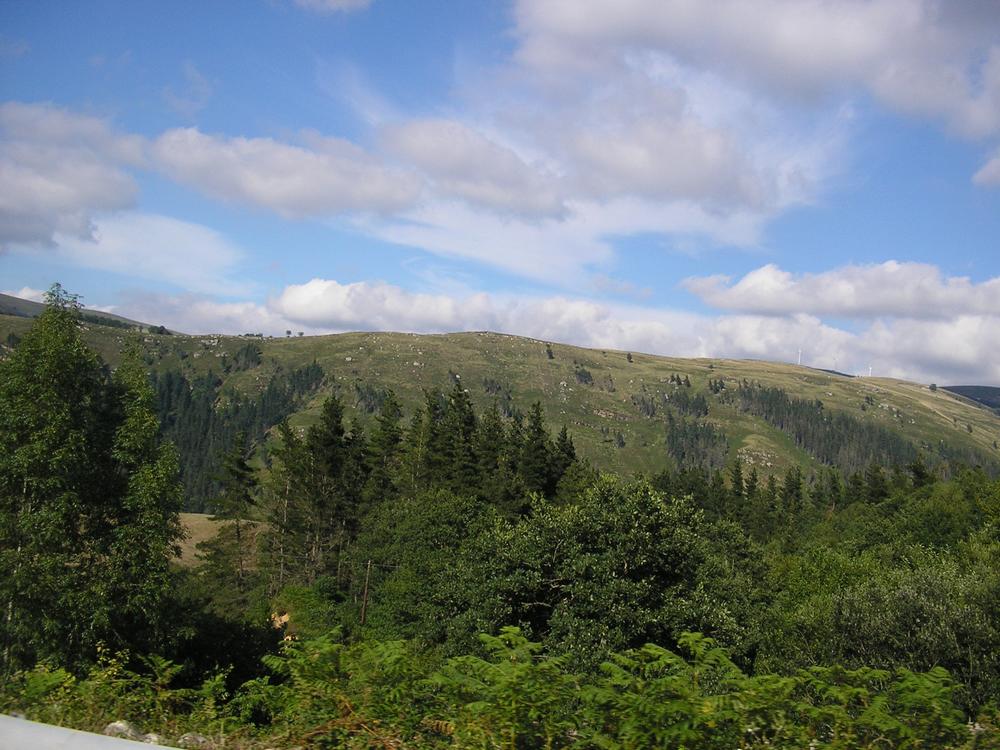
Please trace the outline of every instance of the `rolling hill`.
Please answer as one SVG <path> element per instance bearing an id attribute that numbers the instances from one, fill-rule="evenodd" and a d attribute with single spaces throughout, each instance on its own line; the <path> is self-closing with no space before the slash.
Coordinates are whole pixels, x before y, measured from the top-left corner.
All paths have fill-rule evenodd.
<path id="1" fill-rule="evenodd" d="M 944 386 L 943 388 L 948 391 L 962 396 L 982 405 L 992 409 L 1000 415 L 1000 387 L 959 385 L 957 386 Z"/>
<path id="2" fill-rule="evenodd" d="M 633 352 L 589 349 L 490 332 L 425 335 L 394 333 L 355 333 L 293 338 L 167 335 L 134 332 L 83 321 L 85 340 L 113 365 L 129 338 L 139 341 L 151 373 L 183 375 L 189 382 L 212 372 L 220 403 L 260 397 L 274 380 L 314 363 L 322 368 L 322 383 L 297 402 L 289 419 L 296 428 L 311 425 L 325 396 L 336 389 L 352 418 L 371 421 L 381 389 L 392 388 L 409 416 L 423 400 L 424 388 L 448 389 L 459 380 L 479 410 L 498 400 L 506 412 L 526 411 L 538 399 L 553 430 L 566 424 L 580 453 L 599 467 L 624 473 L 657 472 L 669 464 L 665 422 L 668 414 L 712 427 L 723 436 L 726 462 L 739 457 L 765 474 L 782 473 L 793 464 L 808 472 L 820 466 L 822 455 L 798 424 L 767 415 L 738 398 L 741 385 L 779 390 L 814 422 L 841 422 L 873 444 L 893 443 L 924 452 L 931 457 L 957 458 L 1000 471 L 1000 416 L 959 394 L 903 380 L 854 377 L 787 364 L 746 360 L 673 358 Z M 31 323 L 29 318 L 0 314 L 0 342 L 24 333 Z M 691 398 L 701 397 L 708 413 L 689 409 Z"/>
<path id="3" fill-rule="evenodd" d="M 31 319 L 38 316 L 45 308 L 44 304 L 5 294 L 0 294 L 0 316 L 18 317 Z M 124 329 L 148 329 L 151 325 L 102 311 L 85 308 L 80 312 L 85 321 L 92 324 Z"/>

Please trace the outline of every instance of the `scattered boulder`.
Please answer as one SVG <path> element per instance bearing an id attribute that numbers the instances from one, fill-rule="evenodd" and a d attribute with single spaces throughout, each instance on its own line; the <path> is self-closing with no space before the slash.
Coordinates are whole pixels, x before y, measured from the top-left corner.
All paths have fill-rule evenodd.
<path id="1" fill-rule="evenodd" d="M 162 737 L 158 734 L 152 732 L 144 734 L 141 738 L 143 743 L 152 744 L 162 744 Z"/>
<path id="2" fill-rule="evenodd" d="M 131 723 L 123 720 L 118 720 L 107 725 L 103 730 L 103 734 L 107 736 L 122 738 L 132 740 L 141 740 L 142 736 Z"/>

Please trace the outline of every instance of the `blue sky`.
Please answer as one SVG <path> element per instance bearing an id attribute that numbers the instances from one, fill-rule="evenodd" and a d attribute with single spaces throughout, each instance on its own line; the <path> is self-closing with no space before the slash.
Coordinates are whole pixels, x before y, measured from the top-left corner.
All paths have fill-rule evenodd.
<path id="1" fill-rule="evenodd" d="M 676 0 L 517 0 L 513 2 L 395 2 L 391 0 L 243 0 L 239 2 L 57 2 L 6 0 L 0 11 L 0 290 L 34 298 L 56 279 L 94 306 L 191 332 L 496 329 L 551 340 L 677 355 L 794 360 L 800 347 L 809 364 L 930 381 L 1000 383 L 1000 4 L 975 0 L 719 0 L 709 5 Z"/>

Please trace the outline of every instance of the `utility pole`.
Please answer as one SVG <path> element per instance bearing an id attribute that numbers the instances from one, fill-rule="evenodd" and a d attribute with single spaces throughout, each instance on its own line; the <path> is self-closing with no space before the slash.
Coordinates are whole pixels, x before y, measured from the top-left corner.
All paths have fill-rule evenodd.
<path id="1" fill-rule="evenodd" d="M 372 561 L 370 558 L 367 562 L 366 573 L 363 592 L 362 606 L 361 610 L 360 623 L 364 626 L 366 619 L 366 611 L 367 607 L 369 583 Z"/>

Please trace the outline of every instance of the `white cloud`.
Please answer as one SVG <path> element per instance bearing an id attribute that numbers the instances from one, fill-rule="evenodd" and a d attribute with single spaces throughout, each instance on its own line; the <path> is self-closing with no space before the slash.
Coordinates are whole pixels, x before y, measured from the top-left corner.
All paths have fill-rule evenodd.
<path id="1" fill-rule="evenodd" d="M 925 319 L 951 319 L 960 315 L 1000 315 L 1000 276 L 977 284 L 964 277 L 945 277 L 935 265 L 910 262 L 888 261 L 877 265 L 847 266 L 820 273 L 795 275 L 770 264 L 750 272 L 735 282 L 724 276 L 698 277 L 685 279 L 684 286 L 708 304 L 719 309 L 766 315 L 784 315 L 802 313 L 823 316 L 862 318 L 889 316 Z"/>
<path id="2" fill-rule="evenodd" d="M 399 157 L 420 169 L 434 181 L 437 193 L 452 196 L 492 211 L 529 217 L 560 216 L 565 210 L 556 176 L 541 166 L 527 163 L 515 151 L 456 120 L 429 119 L 412 121 L 386 128 L 383 135 L 387 148 Z"/>
<path id="3" fill-rule="evenodd" d="M 366 76 L 356 65 L 340 60 L 333 62 L 320 58 L 316 63 L 316 84 L 319 89 L 333 100 L 348 107 L 354 114 L 371 127 L 381 125 L 390 120 L 399 119 L 400 116 L 393 104 L 381 95 L 368 80 Z"/>
<path id="4" fill-rule="evenodd" d="M 349 141 L 306 133 L 303 146 L 282 143 L 269 138 L 248 138 L 207 135 L 194 128 L 169 130 L 154 141 L 153 153 L 156 164 L 175 180 L 222 200 L 239 202 L 274 211 L 287 218 L 319 217 L 356 212 L 385 212 L 398 210 L 412 203 L 419 195 L 419 185 L 412 176 L 385 166 L 377 159 Z"/>
<path id="5" fill-rule="evenodd" d="M 565 66 L 535 67 L 509 63 L 467 84 L 456 115 L 383 124 L 383 145 L 404 163 L 425 175 L 430 183 L 423 202 L 388 219 L 361 223 L 358 228 L 380 238 L 450 257 L 470 259 L 514 273 L 567 286 L 580 283 L 588 273 L 605 271 L 615 256 L 614 243 L 639 233 L 684 238 L 697 243 L 748 246 L 758 243 L 763 225 L 789 207 L 814 200 L 824 183 L 844 165 L 844 135 L 852 127 L 850 109 L 838 107 L 796 118 L 714 74 L 693 70 L 658 52 L 625 50 L 603 42 Z"/>
<path id="6" fill-rule="evenodd" d="M 192 61 L 186 61 L 182 67 L 184 82 L 180 89 L 169 86 L 164 89 L 163 96 L 169 107 L 177 113 L 188 120 L 192 119 L 207 105 L 213 94 L 213 85 L 200 71 Z"/>
<path id="7" fill-rule="evenodd" d="M 90 236 L 93 228 L 92 215 L 96 212 L 128 208 L 135 203 L 137 187 L 132 177 L 121 167 L 143 163 L 143 144 L 142 138 L 116 133 L 104 119 L 69 112 L 50 105 L 8 102 L 0 105 L 0 250 L 8 249 L 15 243 L 51 244 L 55 232 L 82 238 Z"/>
<path id="8" fill-rule="evenodd" d="M 761 204 L 760 191 L 744 162 L 744 156 L 724 132 L 710 129 L 691 121 L 665 121 L 659 118 L 650 118 L 629 123 L 627 128 L 616 132 L 603 132 L 593 129 L 574 134 L 571 141 L 574 163 L 584 184 L 596 195 L 633 194 L 666 199 L 684 198 L 712 203 L 720 196 L 731 197 L 737 201 L 754 206 Z"/>
<path id="9" fill-rule="evenodd" d="M 713 70 L 772 92 L 816 97 L 839 94 L 845 87 L 863 87 L 898 111 L 938 118 L 960 133 L 980 137 L 1000 132 L 1000 14 L 995 3 L 945 2 L 938 0 L 762 0 L 752 3 L 735 0 L 701 3 L 688 0 L 598 0 L 584 4 L 568 0 L 520 0 L 516 9 L 522 43 L 518 56 L 528 66 L 544 71 L 604 61 L 626 50 L 652 50 L 667 54 L 686 64 Z"/>
<path id="10" fill-rule="evenodd" d="M 185 294 L 174 296 L 164 294 L 132 291 L 123 294 L 120 304 L 116 305 L 115 313 L 151 324 L 165 325 L 169 329 L 192 334 L 208 334 L 212 333 L 235 335 L 262 332 L 272 335 L 283 335 L 286 329 L 303 330 L 302 325 L 298 326 L 276 314 L 265 306 L 250 301 L 220 302 L 207 296 L 198 294 Z"/>
<path id="11" fill-rule="evenodd" d="M 990 159 L 977 171 L 973 177 L 973 182 L 978 185 L 983 186 L 1000 186 L 1000 151 Z"/>
<path id="12" fill-rule="evenodd" d="M 306 10 L 322 13 L 326 13 L 347 12 L 364 9 L 370 5 L 373 0 L 294 0 L 295 5 Z"/>
<path id="13" fill-rule="evenodd" d="M 580 286 L 587 283 L 588 272 L 605 270 L 614 260 L 613 238 L 640 232 L 659 234 L 696 235 L 726 245 L 751 245 L 757 241 L 765 217 L 753 212 L 732 212 L 722 217 L 691 202 L 660 202 L 649 200 L 622 198 L 605 202 L 587 201 L 567 202 L 568 213 L 565 219 L 524 220 L 484 213 L 456 203 L 431 202 L 405 214 L 405 220 L 373 222 L 364 226 L 364 230 L 383 240 L 424 249 L 435 254 L 478 262 L 515 274 L 564 287 Z"/>
<path id="14" fill-rule="evenodd" d="M 25 286 L 18 290 L 4 290 L 0 293 L 35 302 L 43 302 L 44 300 L 45 291 Z"/>
<path id="15" fill-rule="evenodd" d="M 92 238 L 81 238 L 74 235 L 55 235 L 56 256 L 63 261 L 79 266 L 113 272 L 137 278 L 172 283 L 188 291 L 227 295 L 243 295 L 249 292 L 249 284 L 231 280 L 232 270 L 243 255 L 242 251 L 217 232 L 206 227 L 164 216 L 138 213 L 125 213 L 96 219 Z"/>
<path id="16" fill-rule="evenodd" d="M 417 294 L 384 283 L 360 282 L 349 284 L 341 284 L 334 280 L 314 279 L 304 284 L 289 286 L 269 305 L 288 319 L 317 328 L 332 330 L 393 330 L 426 331 L 456 330 L 466 325 L 476 326 L 483 311 L 478 306 L 476 297 L 463 301 L 444 295 Z"/>
<path id="17" fill-rule="evenodd" d="M 638 305 L 609 305 L 585 299 L 561 296 L 516 297 L 500 294 L 418 294 L 381 282 L 338 283 L 332 280 L 314 279 L 304 284 L 289 286 L 266 304 L 267 315 L 289 322 L 287 327 L 325 333 L 352 330 L 386 330 L 426 333 L 466 330 L 491 330 L 590 347 L 640 351 L 673 356 L 750 358 L 792 362 L 801 348 L 804 364 L 864 374 L 871 365 L 876 374 L 935 382 L 1000 382 L 1000 314 L 958 315 L 948 320 L 880 320 L 853 332 L 823 322 L 816 316 L 799 313 L 783 316 L 737 314 L 714 317 Z"/>
<path id="18" fill-rule="evenodd" d="M 115 312 L 192 333 L 227 333 L 260 332 L 281 336 L 286 330 L 325 333 L 361 330 L 431 333 L 476 330 L 489 330 L 603 349 L 616 349 L 684 357 L 747 358 L 793 362 L 801 348 L 805 365 L 866 374 L 870 365 L 878 375 L 941 383 L 1000 383 L 1000 314 L 961 314 L 947 320 L 879 319 L 857 330 L 845 330 L 803 313 L 781 316 L 742 314 L 711 316 L 641 305 L 613 305 L 570 296 L 518 296 L 478 292 L 418 293 L 376 280 L 348 283 L 318 278 L 285 288 L 265 303 L 243 302 L 220 303 L 203 296 L 128 295 Z"/>
<path id="19" fill-rule="evenodd" d="M 862 349 L 873 363 L 876 371 L 887 375 L 930 382 L 957 384 L 1000 384 L 1000 315 L 961 315 L 948 320 L 935 321 L 909 320 L 878 321 L 858 336 Z"/>

